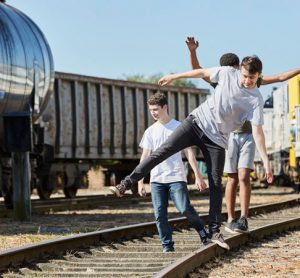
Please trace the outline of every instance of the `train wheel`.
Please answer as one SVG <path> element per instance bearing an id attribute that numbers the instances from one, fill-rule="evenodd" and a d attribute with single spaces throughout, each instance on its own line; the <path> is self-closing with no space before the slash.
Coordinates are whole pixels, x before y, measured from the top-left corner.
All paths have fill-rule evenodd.
<path id="1" fill-rule="evenodd" d="M 12 209 L 13 207 L 13 194 L 12 179 L 10 175 L 3 175 L 2 186 L 3 184 L 3 190 L 4 204 L 7 209 Z"/>
<path id="2" fill-rule="evenodd" d="M 275 180 L 274 183 L 276 186 L 280 186 L 281 187 L 285 185 L 286 184 L 286 180 L 284 176 L 280 175 L 282 176 L 278 176 Z"/>
<path id="3" fill-rule="evenodd" d="M 63 189 L 64 193 L 66 198 L 75 198 L 77 193 L 78 188 L 74 187 L 67 187 Z"/>
<path id="4" fill-rule="evenodd" d="M 37 189 L 38 194 L 41 200 L 46 200 L 50 199 L 51 193 L 52 195 L 52 190 L 47 190 L 38 186 Z"/>
<path id="5" fill-rule="evenodd" d="M 13 209 L 13 196 L 12 187 L 10 187 L 10 189 L 6 193 L 4 197 L 4 204 L 7 209 Z"/>
<path id="6" fill-rule="evenodd" d="M 110 172 L 109 178 L 109 182 L 110 186 L 115 186 L 117 185 L 119 180 L 117 178 L 117 174 L 114 172 Z"/>
<path id="7" fill-rule="evenodd" d="M 39 196 L 41 200 L 45 200 L 49 199 L 52 193 L 53 193 L 53 189 L 50 188 L 49 179 L 49 177 L 47 176 L 43 176 L 39 182 L 38 181 L 37 187 L 37 191 Z"/>

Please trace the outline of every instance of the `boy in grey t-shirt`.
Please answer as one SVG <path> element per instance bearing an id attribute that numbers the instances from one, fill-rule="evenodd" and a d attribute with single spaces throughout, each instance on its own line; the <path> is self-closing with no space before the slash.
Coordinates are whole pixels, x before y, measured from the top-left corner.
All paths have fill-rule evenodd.
<path id="1" fill-rule="evenodd" d="M 272 182 L 273 177 L 265 146 L 265 140 L 262 127 L 263 121 L 263 113 L 262 115 L 263 104 L 261 95 L 256 85 L 256 83 L 262 70 L 262 64 L 257 56 L 248 56 L 243 59 L 240 71 L 231 67 L 219 67 L 207 69 L 199 69 L 179 74 L 168 75 L 162 78 L 158 83 L 162 86 L 166 85 L 175 79 L 186 78 L 205 78 L 218 83 L 214 94 L 191 113 L 164 143 L 146 159 L 135 168 L 133 172 L 111 190 L 120 198 L 126 190 L 130 188 L 132 184 L 140 180 L 155 166 L 173 154 L 189 146 L 196 145 L 201 149 L 207 166 L 207 171 L 209 183 L 210 197 L 209 224 L 209 230 L 212 241 L 227 249 L 227 245 L 220 231 L 222 200 L 222 185 L 221 180 L 223 173 L 224 164 L 228 138 L 229 133 L 242 125 L 245 120 L 251 120 L 253 127 L 253 135 L 259 152 L 263 161 L 268 182 Z"/>
<path id="2" fill-rule="evenodd" d="M 214 83 L 218 83 L 214 93 L 208 100 L 191 112 L 197 119 L 197 123 L 206 135 L 209 138 L 218 145 L 227 149 L 229 133 L 238 128 L 247 120 L 251 120 L 252 124 L 258 126 L 263 125 L 263 99 L 258 88 L 256 87 L 248 89 L 240 85 L 241 82 L 240 71 L 232 67 L 229 66 L 225 67 L 210 68 L 210 80 Z"/>
<path id="3" fill-rule="evenodd" d="M 229 139 L 228 148 L 225 161 L 224 172 L 228 174 L 228 180 L 226 186 L 225 195 L 228 218 L 225 230 L 232 233 L 241 232 L 248 232 L 248 223 L 247 219 L 249 208 L 251 192 L 250 178 L 250 174 L 254 167 L 255 143 L 252 134 L 251 121 L 245 121 L 245 123 L 239 128 L 231 133 Z M 285 81 L 299 74 L 300 72 L 300 68 L 295 69 L 273 75 L 266 76 L 260 76 L 257 82 L 257 86 L 270 84 Z M 196 51 L 199 45 L 198 41 L 196 41 L 194 37 L 187 37 L 186 43 L 190 52 L 190 57 L 192 68 L 197 69 L 201 68 Z M 238 56 L 233 53 L 227 53 L 221 56 L 220 61 L 220 66 L 231 66 L 239 69 L 240 64 Z M 240 193 L 239 191 L 241 212 L 240 218 L 235 218 L 235 204 L 238 184 L 240 188 Z M 219 84 L 215 83 L 209 83 L 215 88 Z"/>

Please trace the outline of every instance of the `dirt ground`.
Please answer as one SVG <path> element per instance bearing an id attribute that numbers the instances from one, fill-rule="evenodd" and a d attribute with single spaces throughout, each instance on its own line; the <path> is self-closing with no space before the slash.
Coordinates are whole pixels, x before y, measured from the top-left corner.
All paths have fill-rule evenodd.
<path id="1" fill-rule="evenodd" d="M 190 278 L 207 277 L 213 278 L 226 277 L 234 278 L 247 277 L 279 277 L 281 278 L 300 277 L 300 230 L 291 232 L 278 236 L 279 235 L 274 236 L 270 239 L 251 243 L 235 252 L 230 252 L 227 256 L 223 256 L 212 261 L 203 266 L 190 275 Z"/>
<path id="2" fill-rule="evenodd" d="M 71 211 L 55 212 L 43 215 L 38 215 L 32 214 L 32 222 L 18 222 L 11 218 L 2 218 L 0 222 L 0 251 L 18 247 L 28 244 L 41 241 L 84 232 L 96 231 L 98 230 L 142 222 L 153 221 L 154 219 L 152 206 L 151 202 L 142 201 L 138 204 L 133 204 L 122 207 L 118 206 L 101 206 L 100 203 L 98 209 L 75 211 Z M 253 191 L 251 202 L 252 205 L 260 204 L 289 199 L 298 195 L 292 193 L 292 188 L 287 188 L 269 187 L 271 188 Z M 89 174 L 90 185 L 90 189 L 86 190 L 79 190 L 78 195 L 101 194 L 110 194 L 108 189 L 102 186 L 103 176 L 101 172 L 95 172 Z M 207 213 L 209 201 L 208 196 L 203 196 L 201 193 L 191 196 L 191 201 L 195 208 L 200 213 Z M 172 204 L 170 204 L 169 211 L 169 217 L 175 217 L 180 216 Z M 223 201 L 223 211 L 227 210 Z M 60 193 L 56 193 L 53 197 L 62 195 Z M 195 188 L 194 185 L 189 185 L 189 188 Z M 237 198 L 237 208 L 239 204 L 239 198 Z M 146 190 L 150 191 L 149 185 Z"/>

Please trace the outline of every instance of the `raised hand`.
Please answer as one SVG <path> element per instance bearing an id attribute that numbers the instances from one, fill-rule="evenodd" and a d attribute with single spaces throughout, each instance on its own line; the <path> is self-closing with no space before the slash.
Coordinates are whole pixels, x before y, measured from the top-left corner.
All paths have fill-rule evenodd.
<path id="1" fill-rule="evenodd" d="M 186 41 L 185 41 L 190 51 L 196 50 L 198 48 L 199 44 L 199 42 L 194 39 L 196 38 L 192 37 L 187 37 Z"/>

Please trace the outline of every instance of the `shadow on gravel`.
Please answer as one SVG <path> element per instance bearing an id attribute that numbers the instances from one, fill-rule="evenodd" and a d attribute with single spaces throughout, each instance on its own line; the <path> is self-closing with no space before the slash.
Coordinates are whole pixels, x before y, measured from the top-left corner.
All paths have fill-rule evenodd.
<path id="1" fill-rule="evenodd" d="M 154 217 L 153 213 L 138 212 L 134 213 L 109 213 L 106 211 L 90 214 L 74 212 L 68 214 L 54 214 L 33 216 L 31 222 L 19 222 L 9 218 L 2 219 L 0 225 L 0 236 L 15 235 L 20 236 L 26 234 L 32 234 L 36 235 L 38 234 L 45 235 L 56 234 L 64 235 L 98 231 L 100 230 L 144 222 L 150 222 L 154 221 Z M 179 213 L 169 213 L 170 218 L 182 216 Z"/>

